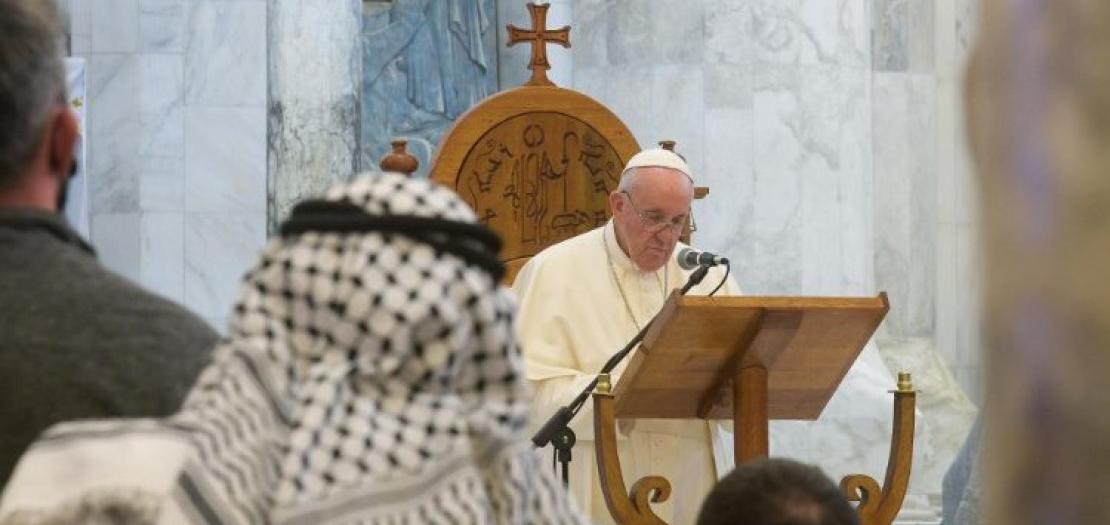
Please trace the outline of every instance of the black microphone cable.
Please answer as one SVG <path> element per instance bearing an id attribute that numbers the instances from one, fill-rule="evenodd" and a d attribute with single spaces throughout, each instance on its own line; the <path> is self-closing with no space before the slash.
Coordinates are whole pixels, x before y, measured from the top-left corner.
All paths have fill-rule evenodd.
<path id="1" fill-rule="evenodd" d="M 726 269 L 724 276 L 716 286 L 707 296 L 713 296 L 723 285 L 727 280 L 731 269 L 731 265 L 727 258 L 723 263 Z"/>

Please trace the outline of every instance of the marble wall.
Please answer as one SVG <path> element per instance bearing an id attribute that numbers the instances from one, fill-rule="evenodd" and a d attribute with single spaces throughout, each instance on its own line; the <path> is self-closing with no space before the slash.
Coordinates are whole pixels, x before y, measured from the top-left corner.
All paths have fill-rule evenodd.
<path id="1" fill-rule="evenodd" d="M 242 274 L 264 242 L 266 207 L 266 30 L 267 8 L 266 0 L 68 0 L 71 17 L 71 53 L 87 60 L 88 111 L 87 124 L 92 241 L 105 265 L 156 292 L 183 304 L 222 329 Z"/>
<path id="2" fill-rule="evenodd" d="M 876 141 L 875 167 L 878 192 L 875 204 L 876 261 L 879 286 L 902 300 L 903 308 L 893 309 L 879 340 L 895 348 L 912 339 L 931 340 L 963 391 L 974 401 L 980 399 L 979 358 L 980 353 L 977 254 L 975 238 L 978 208 L 966 146 L 961 97 L 962 72 L 970 43 L 968 28 L 974 25 L 974 3 L 967 0 L 945 0 L 934 2 L 912 2 L 900 0 L 877 0 L 874 7 L 875 40 L 874 49 L 875 70 L 873 82 L 876 104 L 873 114 L 875 129 L 884 129 L 884 139 Z M 895 27 L 932 27 L 935 31 L 898 31 Z"/>
<path id="3" fill-rule="evenodd" d="M 335 183 L 347 180 L 359 170 L 359 147 L 362 47 L 359 35 L 362 27 L 363 5 L 362 0 L 269 0 L 269 29 L 268 78 L 269 107 L 268 190 L 269 232 L 275 232 L 297 201 L 322 193 Z"/>
<path id="4" fill-rule="evenodd" d="M 763 0 L 655 0 L 649 1 L 575 0 L 566 8 L 572 25 L 569 84 L 613 109 L 645 147 L 665 138 L 675 140 L 702 184 L 712 188 L 708 200 L 694 204 L 698 225 L 694 243 L 742 262 L 733 269 L 746 292 L 755 294 L 866 295 L 888 290 L 893 308 L 874 344 L 869 346 L 818 423 L 775 423 L 773 451 L 818 462 L 835 476 L 859 470 L 881 479 L 889 433 L 891 370 L 904 367 L 915 371 L 921 388 L 917 459 L 910 492 L 921 498 L 938 497 L 943 474 L 970 427 L 978 390 L 977 278 L 974 235 L 976 208 L 966 156 L 958 88 L 974 0 L 841 0 L 834 2 Z M 502 87 L 526 77 L 526 50 L 502 50 Z M 501 3 L 509 22 L 522 23 L 516 1 Z"/>

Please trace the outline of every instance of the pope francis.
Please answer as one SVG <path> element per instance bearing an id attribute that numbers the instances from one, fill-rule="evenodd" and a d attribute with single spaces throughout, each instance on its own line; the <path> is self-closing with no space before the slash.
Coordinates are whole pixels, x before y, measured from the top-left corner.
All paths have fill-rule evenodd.
<path id="1" fill-rule="evenodd" d="M 624 169 L 617 190 L 608 195 L 613 218 L 604 226 L 551 246 L 533 257 L 520 271 L 513 286 L 520 303 L 518 325 L 528 376 L 535 390 L 532 406 L 532 424 L 538 427 L 589 383 L 611 355 L 623 347 L 659 310 L 672 289 L 681 288 L 690 272 L 679 268 L 674 254 L 684 246 L 677 241 L 689 215 L 694 192 L 691 170 L 680 156 L 668 150 L 650 149 L 633 156 Z M 672 483 L 672 496 L 652 510 L 669 523 L 694 523 L 701 502 L 717 480 L 712 444 L 713 424 L 697 420 L 640 420 L 619 422 L 618 447 L 625 479 L 630 483 L 646 475 L 662 475 Z M 569 481 L 571 493 L 596 523 L 613 523 L 601 493 L 594 454 L 591 405 L 589 401 L 571 424 L 577 437 Z M 705 296 L 725 278 L 723 269 L 714 267 L 703 281 L 688 293 Z M 727 278 L 718 294 L 740 294 L 736 281 Z M 614 382 L 618 381 L 628 359 L 615 369 Z"/>

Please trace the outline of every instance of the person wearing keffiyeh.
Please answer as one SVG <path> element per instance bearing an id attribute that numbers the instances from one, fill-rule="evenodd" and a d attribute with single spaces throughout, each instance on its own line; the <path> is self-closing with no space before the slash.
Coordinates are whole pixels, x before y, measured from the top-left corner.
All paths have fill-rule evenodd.
<path id="1" fill-rule="evenodd" d="M 586 522 L 560 485 L 523 441 L 529 397 L 512 325 L 515 307 L 509 292 L 499 285 L 498 239 L 476 223 L 474 213 L 450 190 L 395 174 L 366 175 L 332 189 L 324 199 L 301 204 L 244 279 L 229 331 L 178 413 L 164 419 L 65 422 L 48 430 L 22 459 L 0 502 L 0 524 L 58 523 L 405 523 L 578 524 Z"/>

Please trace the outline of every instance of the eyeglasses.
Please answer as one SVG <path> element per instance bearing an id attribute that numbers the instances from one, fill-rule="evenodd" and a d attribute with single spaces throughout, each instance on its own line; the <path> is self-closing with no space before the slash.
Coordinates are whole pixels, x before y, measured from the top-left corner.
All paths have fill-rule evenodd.
<path id="1" fill-rule="evenodd" d="M 676 232 L 680 232 L 686 224 L 688 218 L 688 214 L 684 214 L 668 220 L 664 215 L 656 212 L 648 213 L 641 212 L 635 204 L 630 194 L 622 189 L 621 193 L 627 198 L 629 203 L 639 218 L 644 228 L 653 233 L 657 233 L 667 229 Z"/>

